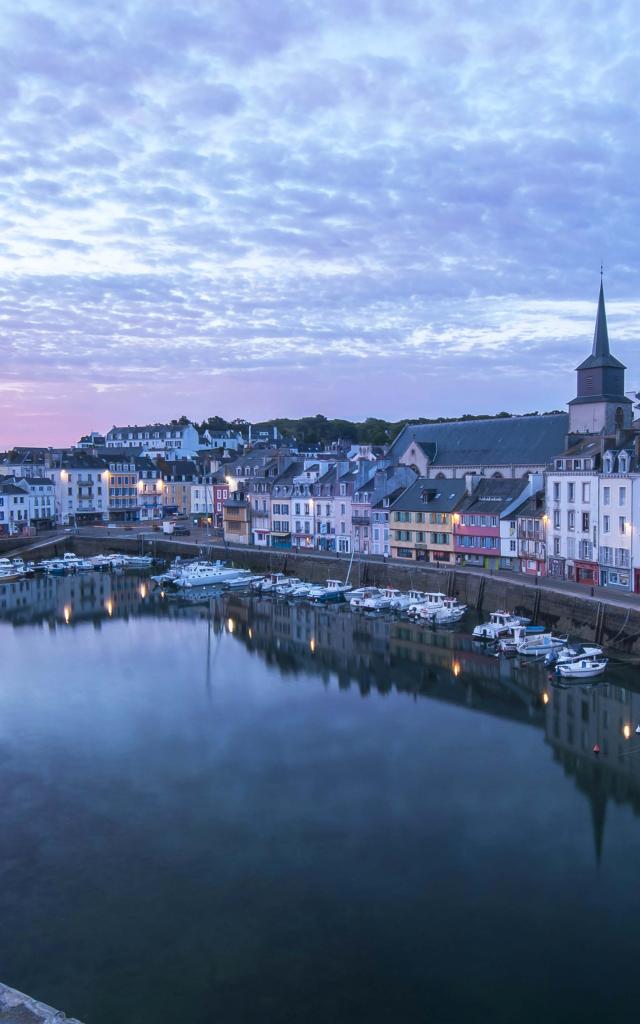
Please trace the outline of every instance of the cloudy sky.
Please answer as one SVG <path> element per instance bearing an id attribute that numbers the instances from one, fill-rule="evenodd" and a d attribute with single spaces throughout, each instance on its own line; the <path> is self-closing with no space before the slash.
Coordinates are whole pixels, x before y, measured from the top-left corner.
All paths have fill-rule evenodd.
<path id="1" fill-rule="evenodd" d="M 612 348 L 629 365 L 628 386 L 640 386 L 639 313 L 640 20 L 635 0 L 192 0 L 185 4 L 153 0 L 28 0 L 0 5 L 0 225 L 0 443 L 70 443 L 86 430 L 183 415 L 259 418 L 282 414 L 413 416 L 559 408 L 573 395 L 575 366 L 591 346 L 600 263 L 604 263 Z"/>

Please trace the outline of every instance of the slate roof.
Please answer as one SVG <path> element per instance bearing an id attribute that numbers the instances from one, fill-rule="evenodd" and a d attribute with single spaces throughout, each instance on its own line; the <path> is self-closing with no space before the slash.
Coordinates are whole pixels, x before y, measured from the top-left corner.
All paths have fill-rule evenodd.
<path id="1" fill-rule="evenodd" d="M 510 511 L 509 515 L 513 517 L 519 517 L 540 518 L 545 514 L 545 492 L 541 490 L 524 499 L 522 503 Z"/>
<path id="2" fill-rule="evenodd" d="M 434 466 L 527 465 L 545 465 L 564 449 L 569 422 L 567 413 L 545 415 L 502 418 L 436 424 L 406 425 L 391 445 L 390 456 L 396 459 L 405 454 L 413 440 L 418 443 Z"/>
<path id="3" fill-rule="evenodd" d="M 394 503 L 390 506 L 393 511 L 419 511 L 424 510 L 436 512 L 451 512 L 457 507 L 466 494 L 465 480 L 436 480 L 429 478 L 419 477 L 412 485 L 408 487 Z"/>
<path id="4" fill-rule="evenodd" d="M 483 478 L 478 483 L 472 494 L 463 499 L 460 505 L 460 511 L 466 513 L 495 514 L 499 515 L 515 501 L 527 486 L 527 481 L 521 479 L 509 480 L 490 478 Z"/>

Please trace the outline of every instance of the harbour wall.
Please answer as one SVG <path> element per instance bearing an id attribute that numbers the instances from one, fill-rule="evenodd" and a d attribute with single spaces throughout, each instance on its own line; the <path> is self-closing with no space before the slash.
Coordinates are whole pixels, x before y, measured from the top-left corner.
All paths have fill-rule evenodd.
<path id="1" fill-rule="evenodd" d="M 623 604 L 619 594 L 615 603 L 608 602 L 602 593 L 592 596 L 588 587 L 583 593 L 562 589 L 562 583 L 554 584 L 549 580 L 537 581 L 535 577 L 516 577 L 458 568 L 451 569 L 373 559 L 353 560 L 349 582 L 353 585 L 392 586 L 402 590 L 413 588 L 428 591 L 441 591 L 480 612 L 489 612 L 498 608 L 525 615 L 559 633 L 567 633 L 573 638 L 596 642 L 633 656 L 640 656 L 640 605 L 636 605 L 631 594 L 629 605 Z M 108 552 L 139 553 L 143 551 L 170 559 L 179 555 L 187 559 L 200 555 L 213 559 L 221 559 L 256 572 L 282 572 L 315 582 L 322 582 L 328 578 L 345 579 L 349 568 L 349 557 L 251 547 L 229 549 L 222 543 L 206 544 L 173 539 L 168 537 L 119 533 L 114 537 L 71 535 L 53 537 L 49 543 L 40 539 L 32 555 L 39 558 L 59 556 L 69 549 L 83 556 Z M 3 553 L 29 556 L 28 549 L 18 549 L 14 548 Z"/>
<path id="2" fill-rule="evenodd" d="M 414 588 L 426 591 L 441 591 L 480 612 L 489 612 L 498 608 L 524 615 L 558 633 L 568 633 L 572 639 L 597 642 L 625 654 L 640 656 L 640 606 L 606 603 L 600 595 L 592 597 L 588 590 L 583 594 L 536 584 L 536 578 L 512 578 L 469 570 L 437 568 L 429 565 L 407 565 L 389 561 L 363 559 L 352 563 L 350 581 L 353 586 L 392 586 L 402 590 Z M 145 550 L 167 558 L 179 555 L 187 558 L 202 554 L 211 559 L 221 559 L 256 572 L 284 572 L 312 582 L 322 582 L 328 578 L 346 579 L 350 558 L 278 550 L 234 547 L 231 551 L 222 544 L 204 545 L 159 538 L 145 542 Z M 69 539 L 69 545 L 80 555 L 96 554 L 109 550 L 138 554 L 141 549 L 140 538 L 78 538 Z"/>

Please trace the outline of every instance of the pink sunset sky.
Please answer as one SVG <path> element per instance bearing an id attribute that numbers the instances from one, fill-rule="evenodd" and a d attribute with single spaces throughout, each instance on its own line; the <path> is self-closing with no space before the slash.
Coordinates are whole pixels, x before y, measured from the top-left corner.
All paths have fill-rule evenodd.
<path id="1" fill-rule="evenodd" d="M 415 417 L 562 408 L 574 392 L 573 369 L 590 349 L 602 260 L 612 349 L 629 366 L 628 387 L 640 386 L 637 191 L 639 28 L 635 4 L 622 1 L 600 18 L 597 3 L 502 2 L 433 4 L 418 0 L 269 0 L 174 3 L 116 0 L 98 7 L 70 0 L 29 0 L 0 12 L 2 232 L 0 236 L 0 449 L 16 444 L 70 444 L 90 430 L 187 416 L 262 419 L 278 415 Z"/>

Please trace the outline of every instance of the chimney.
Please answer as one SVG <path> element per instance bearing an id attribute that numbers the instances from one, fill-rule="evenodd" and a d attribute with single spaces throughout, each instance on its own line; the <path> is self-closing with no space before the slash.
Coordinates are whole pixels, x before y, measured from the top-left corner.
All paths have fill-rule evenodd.
<path id="1" fill-rule="evenodd" d="M 479 483 L 481 478 L 479 475 L 472 473 L 468 473 L 464 476 L 466 492 L 470 497 L 477 487 Z"/>

